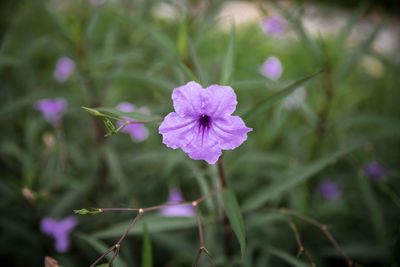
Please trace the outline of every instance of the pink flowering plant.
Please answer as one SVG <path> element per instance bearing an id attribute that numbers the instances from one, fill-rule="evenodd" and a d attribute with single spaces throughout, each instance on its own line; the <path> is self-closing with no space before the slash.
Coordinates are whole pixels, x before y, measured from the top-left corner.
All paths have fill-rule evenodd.
<path id="1" fill-rule="evenodd" d="M 86 209 L 74 210 L 79 214 L 94 214 L 112 211 L 132 211 L 137 213 L 119 240 L 90 266 L 95 266 L 112 252 L 113 254 L 108 264 L 112 263 L 118 254 L 122 243 L 138 219 L 148 212 L 158 209 L 163 216 L 191 216 L 195 214 L 197 222 L 200 244 L 198 253 L 195 259 L 195 266 L 198 266 L 201 254 L 205 254 L 210 264 L 214 266 L 210 253 L 205 246 L 201 220 L 198 205 L 215 195 L 221 193 L 224 207 L 223 218 L 225 246 L 226 257 L 231 258 L 231 234 L 229 230 L 231 227 L 240 245 L 241 255 L 244 255 L 246 243 L 244 225 L 238 202 L 234 193 L 228 187 L 222 160 L 222 150 L 232 150 L 240 146 L 248 137 L 248 133 L 254 129 L 247 127 L 241 117 L 233 115 L 238 103 L 236 94 L 231 86 L 214 84 L 204 88 L 197 81 L 191 81 L 174 89 L 171 96 L 173 103 L 174 111 L 161 118 L 155 119 L 146 112 L 141 112 L 128 102 L 121 102 L 116 109 L 104 108 L 94 108 L 83 107 L 86 111 L 102 119 L 108 131 L 107 136 L 113 135 L 119 132 L 124 132 L 137 135 L 143 124 L 162 122 L 157 131 L 162 135 L 162 142 L 167 146 L 173 149 L 181 148 L 192 160 L 202 160 L 210 164 L 217 164 L 219 176 L 219 186 L 210 192 L 192 201 L 187 202 L 183 201 L 180 191 L 176 190 L 171 191 L 169 200 L 163 205 L 144 208 L 97 208 L 90 210 Z M 221 82 L 225 84 L 229 81 L 232 74 L 233 38 L 234 31 L 232 31 L 224 68 L 222 72 Z M 272 98 L 274 102 L 282 100 L 291 93 L 299 86 L 319 75 L 321 72 L 289 85 Z M 269 106 L 261 106 L 250 109 L 244 116 L 253 116 L 263 111 Z M 198 80 L 189 69 L 184 68 L 188 75 Z M 117 128 L 114 124 L 111 120 L 117 121 Z M 270 97 L 264 101 L 269 104 Z"/>

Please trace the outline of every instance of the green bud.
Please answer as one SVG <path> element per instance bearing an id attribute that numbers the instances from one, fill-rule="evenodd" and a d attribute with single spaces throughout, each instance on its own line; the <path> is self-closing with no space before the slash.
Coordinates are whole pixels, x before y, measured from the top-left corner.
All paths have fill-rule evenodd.
<path id="1" fill-rule="evenodd" d="M 90 210 L 84 209 L 74 210 L 74 213 L 82 215 L 93 214 L 91 215 L 96 214 L 102 212 L 101 209 L 97 208 L 93 208 Z"/>
<path id="2" fill-rule="evenodd" d="M 95 109 L 84 107 L 82 107 L 82 108 L 91 114 L 95 116 L 99 116 L 104 117 L 105 115 L 97 110 Z"/>

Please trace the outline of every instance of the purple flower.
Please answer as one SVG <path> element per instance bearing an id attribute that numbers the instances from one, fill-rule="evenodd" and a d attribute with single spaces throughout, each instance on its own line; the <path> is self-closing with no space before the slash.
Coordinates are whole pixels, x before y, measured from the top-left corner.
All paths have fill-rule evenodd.
<path id="1" fill-rule="evenodd" d="M 40 111 L 44 116 L 46 120 L 54 126 L 58 126 L 60 122 L 67 106 L 67 103 L 65 99 L 59 98 L 55 98 L 57 99 L 45 99 L 39 100 L 36 104 L 36 109 Z"/>
<path id="2" fill-rule="evenodd" d="M 71 74 L 75 69 L 75 64 L 73 60 L 67 57 L 62 57 L 57 61 L 56 66 L 53 75 L 55 79 L 56 80 L 61 83 L 66 81 Z"/>
<path id="3" fill-rule="evenodd" d="M 278 80 L 281 76 L 283 71 L 282 65 L 280 61 L 277 57 L 273 56 L 271 56 L 267 58 L 267 59 L 261 67 L 260 71 L 262 75 L 263 75 L 274 81 Z"/>
<path id="4" fill-rule="evenodd" d="M 141 124 L 128 124 L 128 125 L 124 127 L 121 131 L 122 132 L 130 134 L 131 138 L 134 142 L 139 142 L 143 141 L 147 139 L 149 134 L 147 128 L 145 127 Z M 132 104 L 128 102 L 121 102 L 116 108 L 121 111 L 126 112 L 140 112 L 144 114 L 150 114 L 150 111 L 145 107 L 137 108 Z M 124 123 L 121 121 L 118 122 L 118 127 L 121 127 Z M 123 117 L 124 120 L 131 121 L 135 121 L 131 119 L 126 117 Z"/>
<path id="5" fill-rule="evenodd" d="M 190 217 L 194 215 L 194 211 L 193 206 L 192 207 L 190 203 L 185 205 L 173 206 L 165 207 L 161 210 L 161 214 L 164 216 L 169 216 L 186 217 Z M 184 201 L 181 191 L 177 189 L 172 189 L 169 194 L 169 198 L 167 203 L 165 203 L 169 205 L 173 204 L 177 204 Z"/>
<path id="6" fill-rule="evenodd" d="M 56 220 L 48 217 L 45 217 L 41 222 L 40 228 L 43 233 L 49 235 L 55 239 L 55 248 L 57 252 L 63 253 L 69 250 L 70 244 L 69 233 L 75 228 L 78 222 L 75 216 L 70 216 L 60 220 Z"/>
<path id="7" fill-rule="evenodd" d="M 278 15 L 273 15 L 262 19 L 261 23 L 261 27 L 264 33 L 270 35 L 278 35 L 282 34 L 285 30 L 287 25 L 285 19 L 282 17 Z"/>
<path id="8" fill-rule="evenodd" d="M 386 175 L 387 172 L 386 169 L 376 162 L 372 162 L 368 164 L 366 164 L 364 165 L 363 170 L 365 175 L 373 179 L 378 180 L 384 180 L 387 178 Z"/>
<path id="9" fill-rule="evenodd" d="M 340 198 L 342 194 L 342 189 L 340 185 L 336 182 L 326 180 L 324 181 L 323 181 L 319 184 L 318 189 L 319 192 L 322 196 L 324 198 L 327 200 L 336 200 Z"/>
<path id="10" fill-rule="evenodd" d="M 228 86 L 212 85 L 204 89 L 197 83 L 192 81 L 180 87 L 174 89 L 172 96 L 175 112 L 172 112 L 167 115 L 159 128 L 159 132 L 163 137 L 163 143 L 174 149 L 180 148 L 193 159 L 198 160 L 205 160 L 210 164 L 214 164 L 222 154 L 221 150 L 234 149 L 243 143 L 247 138 L 247 133 L 253 129 L 246 127 L 242 119 L 238 116 L 230 116 L 235 111 L 237 103 L 236 96 L 232 88 Z"/>

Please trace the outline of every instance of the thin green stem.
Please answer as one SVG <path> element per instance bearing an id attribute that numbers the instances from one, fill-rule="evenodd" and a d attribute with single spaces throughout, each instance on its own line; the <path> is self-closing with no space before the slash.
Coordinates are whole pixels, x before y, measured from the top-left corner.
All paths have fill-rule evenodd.
<path id="1" fill-rule="evenodd" d="M 228 261 L 231 261 L 233 253 L 231 243 L 231 238 L 230 223 L 226 215 L 226 213 L 224 210 L 223 215 L 223 222 L 224 236 L 225 250 L 225 254 L 227 258 Z M 225 174 L 224 167 L 223 169 L 222 155 L 218 160 L 218 164 L 219 176 L 222 190 L 226 189 L 227 188 L 227 184 Z"/>
<path id="2" fill-rule="evenodd" d="M 199 258 L 202 252 L 205 253 L 212 267 L 214 265 L 210 256 L 204 246 L 204 240 L 202 228 L 199 211 L 197 205 L 204 201 L 208 198 L 213 196 L 222 190 L 222 188 L 217 188 L 209 193 L 191 202 L 185 202 L 174 204 L 169 204 L 161 205 L 145 208 L 103 208 L 95 209 L 99 212 L 112 211 L 138 211 L 138 213 L 135 217 L 131 222 L 128 227 L 120 238 L 117 243 L 110 248 L 95 261 L 91 266 L 92 267 L 96 265 L 100 261 L 111 252 L 114 251 L 114 254 L 111 260 L 108 264 L 110 266 L 112 262 L 117 255 L 121 244 L 128 234 L 130 230 L 141 216 L 144 212 L 151 211 L 173 206 L 178 206 L 191 205 L 195 207 L 196 213 L 196 217 L 198 226 L 200 242 L 200 247 L 199 252 L 196 258 L 196 266 L 197 266 Z"/>
<path id="3" fill-rule="evenodd" d="M 314 226 L 322 230 L 325 235 L 338 252 L 339 252 L 346 261 L 348 265 L 348 266 L 352 266 L 356 265 L 357 267 L 357 264 L 352 261 L 345 253 L 341 248 L 337 242 L 328 230 L 326 225 L 322 224 L 314 219 L 300 213 L 296 211 L 285 208 L 270 208 L 266 210 L 268 210 L 281 213 L 281 214 L 294 216 L 313 225 Z"/>

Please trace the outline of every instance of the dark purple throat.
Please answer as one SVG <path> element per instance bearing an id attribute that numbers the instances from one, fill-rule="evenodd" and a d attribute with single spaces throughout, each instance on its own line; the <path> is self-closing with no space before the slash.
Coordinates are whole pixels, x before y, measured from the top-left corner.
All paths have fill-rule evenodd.
<path id="1" fill-rule="evenodd" d="M 205 115 L 201 115 L 200 119 L 199 120 L 199 128 L 204 131 L 204 130 L 208 130 L 210 127 L 211 122 L 211 118 L 209 116 Z"/>

